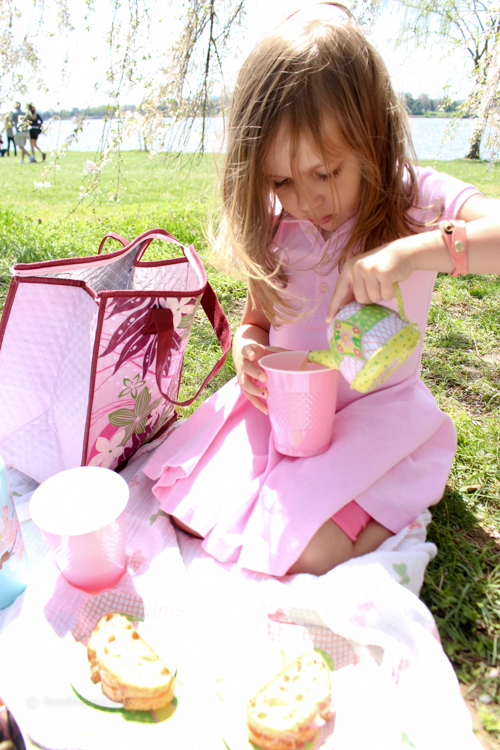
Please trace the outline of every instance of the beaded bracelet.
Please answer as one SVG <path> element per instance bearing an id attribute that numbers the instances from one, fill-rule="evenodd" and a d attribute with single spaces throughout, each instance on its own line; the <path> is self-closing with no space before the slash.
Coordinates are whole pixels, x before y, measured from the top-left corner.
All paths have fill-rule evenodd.
<path id="1" fill-rule="evenodd" d="M 465 275 L 469 272 L 467 266 L 468 260 L 467 252 L 468 244 L 465 222 L 461 220 L 457 221 L 450 220 L 446 221 L 441 221 L 439 225 L 442 235 L 456 269 L 450 275 L 452 276 Z"/>

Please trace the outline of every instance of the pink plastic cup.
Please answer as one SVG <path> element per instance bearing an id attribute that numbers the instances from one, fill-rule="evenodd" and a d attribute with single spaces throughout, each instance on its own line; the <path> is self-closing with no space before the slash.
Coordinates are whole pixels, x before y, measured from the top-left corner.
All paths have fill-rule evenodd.
<path id="1" fill-rule="evenodd" d="M 86 466 L 67 470 L 50 477 L 36 489 L 30 501 L 30 512 L 32 520 L 43 532 L 56 564 L 67 581 L 73 585 L 88 592 L 96 592 L 115 585 L 125 571 L 126 513 L 129 491 L 126 481 L 118 474 L 106 468 Z"/>
<path id="2" fill-rule="evenodd" d="M 290 352 L 268 354 L 259 360 L 259 365 L 265 370 L 267 377 L 265 387 L 268 393 L 267 402 L 275 446 L 279 453 L 291 456 L 306 457 L 321 454 L 329 448 L 332 440 L 332 431 L 336 408 L 339 374 L 338 370 L 327 368 L 319 364 L 305 363 L 308 351 Z"/>

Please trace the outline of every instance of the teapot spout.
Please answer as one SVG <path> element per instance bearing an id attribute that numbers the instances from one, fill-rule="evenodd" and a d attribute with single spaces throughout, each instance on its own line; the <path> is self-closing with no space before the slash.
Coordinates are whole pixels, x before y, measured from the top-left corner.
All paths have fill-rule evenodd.
<path id="1" fill-rule="evenodd" d="M 309 351 L 306 359 L 310 362 L 320 364 L 327 367 L 331 369 L 338 369 L 338 362 L 331 349 L 323 350 Z"/>

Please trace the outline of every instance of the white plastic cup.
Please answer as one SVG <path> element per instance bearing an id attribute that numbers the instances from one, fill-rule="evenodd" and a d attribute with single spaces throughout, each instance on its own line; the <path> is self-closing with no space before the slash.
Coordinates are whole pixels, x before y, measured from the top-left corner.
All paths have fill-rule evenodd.
<path id="1" fill-rule="evenodd" d="M 308 351 L 272 353 L 260 359 L 259 364 L 266 373 L 267 378 L 265 385 L 268 395 L 267 402 L 273 437 L 277 451 L 285 455 L 297 457 L 308 457 L 324 453 L 331 444 L 337 398 L 339 374 L 338 370 L 328 368 L 318 364 L 306 362 Z"/>
<path id="2" fill-rule="evenodd" d="M 106 468 L 86 466 L 67 470 L 50 477 L 36 489 L 30 501 L 30 512 L 33 522 L 42 530 L 58 568 L 69 583 L 88 592 L 97 592 L 116 584 L 125 571 L 126 522 L 126 508 L 129 496 L 129 488 L 122 476 Z"/>

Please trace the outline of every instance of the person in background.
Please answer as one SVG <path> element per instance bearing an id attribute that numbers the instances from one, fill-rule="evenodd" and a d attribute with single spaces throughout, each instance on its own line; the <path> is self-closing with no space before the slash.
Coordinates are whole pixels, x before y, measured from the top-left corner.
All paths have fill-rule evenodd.
<path id="1" fill-rule="evenodd" d="M 38 138 L 42 130 L 43 120 L 41 116 L 36 110 L 35 106 L 31 103 L 27 105 L 27 122 L 29 129 L 29 136 L 32 152 L 32 156 L 29 160 L 35 162 L 35 148 L 41 153 L 43 162 L 46 159 L 46 155 L 40 148 L 37 143 Z"/>
<path id="2" fill-rule="evenodd" d="M 20 102 L 15 102 L 15 108 L 10 114 L 10 118 L 14 128 L 16 134 L 19 128 L 19 120 L 23 118 L 25 114 L 21 109 Z"/>
<path id="3" fill-rule="evenodd" d="M 26 113 L 21 110 L 21 106 L 19 102 L 15 102 L 15 109 L 11 114 L 11 119 L 14 125 L 15 130 L 14 143 L 21 151 L 21 159 L 20 164 L 25 164 L 25 156 L 31 161 L 35 161 L 34 156 L 31 158 L 25 147 L 29 136 L 29 128 L 26 122 Z"/>
<path id="4" fill-rule="evenodd" d="M 4 148 L 4 144 L 1 134 L 0 136 L 0 157 L 4 157 L 4 156 L 8 149 Z"/>
<path id="5" fill-rule="evenodd" d="M 7 140 L 7 147 L 6 151 L 8 156 L 10 155 L 10 146 L 12 142 L 14 150 L 14 155 L 17 156 L 17 148 L 15 143 L 14 134 L 14 124 L 11 118 L 11 114 L 5 115 L 5 123 L 3 132 L 6 134 Z"/>

